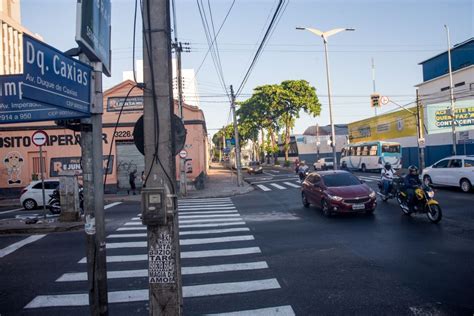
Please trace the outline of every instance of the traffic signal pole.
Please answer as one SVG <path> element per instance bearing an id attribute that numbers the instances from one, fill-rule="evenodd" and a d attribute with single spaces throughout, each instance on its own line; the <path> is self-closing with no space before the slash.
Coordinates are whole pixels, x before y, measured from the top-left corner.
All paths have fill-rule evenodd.
<path id="1" fill-rule="evenodd" d="M 142 192 L 142 221 L 147 227 L 148 273 L 150 315 L 182 315 L 182 294 L 177 202 L 175 183 L 176 177 L 174 134 L 172 123 L 174 108 L 172 89 L 171 40 L 170 13 L 169 0 L 143 0 L 143 33 L 144 81 L 145 85 L 144 94 L 144 131 L 145 167 L 145 188 Z"/>

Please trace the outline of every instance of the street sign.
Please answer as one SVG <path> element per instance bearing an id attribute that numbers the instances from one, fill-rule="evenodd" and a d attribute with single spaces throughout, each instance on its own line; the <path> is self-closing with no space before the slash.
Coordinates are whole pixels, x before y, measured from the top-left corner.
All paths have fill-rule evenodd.
<path id="1" fill-rule="evenodd" d="M 183 159 L 185 159 L 187 156 L 187 151 L 185 150 L 181 150 L 179 153 L 179 157 Z"/>
<path id="2" fill-rule="evenodd" d="M 76 41 L 91 61 L 100 61 L 103 66 L 103 71 L 107 76 L 111 77 L 111 52 L 110 48 L 111 38 L 111 0 L 77 0 L 76 33 Z"/>
<path id="3" fill-rule="evenodd" d="M 419 138 L 418 140 L 418 144 L 420 148 L 424 148 L 426 147 L 426 143 L 425 138 Z"/>
<path id="4" fill-rule="evenodd" d="M 374 94 L 371 94 L 370 99 L 371 97 L 371 107 L 380 107 L 380 94 L 376 93 L 372 93 Z"/>
<path id="5" fill-rule="evenodd" d="M 41 130 L 39 130 L 32 134 L 32 141 L 34 145 L 38 146 L 42 146 L 47 143 L 48 137 L 48 136 L 46 132 Z"/>
<path id="6" fill-rule="evenodd" d="M 225 154 L 229 154 L 231 150 L 228 146 L 227 148 L 224 148 L 223 151 Z"/>
<path id="7" fill-rule="evenodd" d="M 24 79 L 19 88 L 20 92 L 20 98 L 24 98 L 79 112 L 90 114 L 90 110 L 91 90 L 90 86 L 91 78 L 91 67 L 65 55 L 54 48 L 24 34 L 23 37 L 24 71 L 23 75 Z"/>
<path id="8" fill-rule="evenodd" d="M 56 107 L 45 103 L 22 98 L 22 84 L 24 76 L 22 75 L 13 75 L 9 76 L 0 76 L 0 124 L 18 123 L 23 122 L 43 121 L 64 119 L 81 118 L 90 116 L 89 114 Z"/>
<path id="9" fill-rule="evenodd" d="M 384 105 L 388 104 L 390 101 L 388 97 L 386 96 L 381 96 L 380 101 L 381 104 Z"/>

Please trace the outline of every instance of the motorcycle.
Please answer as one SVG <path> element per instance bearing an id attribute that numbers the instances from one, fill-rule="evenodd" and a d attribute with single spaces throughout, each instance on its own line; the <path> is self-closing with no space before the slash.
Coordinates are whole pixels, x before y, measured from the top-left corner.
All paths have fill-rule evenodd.
<path id="1" fill-rule="evenodd" d="M 403 182 L 404 182 L 403 178 L 398 176 L 395 176 L 391 182 L 388 194 L 385 194 L 382 180 L 379 180 L 377 183 L 379 190 L 380 191 L 376 193 L 381 197 L 382 201 L 387 202 L 388 200 L 396 197 L 399 191 L 403 186 Z"/>
<path id="2" fill-rule="evenodd" d="M 438 202 L 433 199 L 434 195 L 434 192 L 430 186 L 424 184 L 415 188 L 413 200 L 413 205 L 410 209 L 409 204 L 407 191 L 403 189 L 399 190 L 396 196 L 398 202 L 400 207 L 405 215 L 410 215 L 413 213 L 423 213 L 427 214 L 428 219 L 434 223 L 438 223 L 442 218 L 442 211 L 440 206 Z"/>
<path id="3" fill-rule="evenodd" d="M 61 207 L 59 190 L 55 189 L 52 194 L 49 194 L 50 198 L 48 202 L 48 207 L 51 213 L 56 215 L 61 213 Z M 84 212 L 84 197 L 82 185 L 79 189 L 79 203 L 80 213 L 83 214 Z"/>
<path id="4" fill-rule="evenodd" d="M 300 169 L 298 173 L 300 181 L 303 182 L 305 178 L 309 175 L 310 172 L 308 167 L 304 168 L 306 169 L 301 170 Z"/>

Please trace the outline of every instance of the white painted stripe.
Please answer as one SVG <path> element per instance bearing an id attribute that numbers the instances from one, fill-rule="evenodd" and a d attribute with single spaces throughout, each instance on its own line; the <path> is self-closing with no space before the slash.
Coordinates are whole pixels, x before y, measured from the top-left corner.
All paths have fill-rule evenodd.
<path id="1" fill-rule="evenodd" d="M 196 228 L 213 227 L 232 226 L 236 226 L 245 225 L 245 222 L 243 221 L 239 222 L 227 223 L 221 223 L 203 224 L 195 224 L 181 225 L 181 222 L 180 224 L 180 228 Z"/>
<path id="2" fill-rule="evenodd" d="M 10 254 L 22 247 L 28 244 L 36 241 L 46 236 L 46 234 L 41 234 L 43 235 L 33 235 L 26 238 L 20 241 L 10 245 L 0 250 L 0 258 L 2 258 L 9 254 Z"/>
<path id="3" fill-rule="evenodd" d="M 141 237 L 145 237 L 148 235 L 145 233 L 135 233 L 133 234 L 112 234 L 107 236 L 107 238 L 132 238 Z"/>
<path id="4" fill-rule="evenodd" d="M 111 262 L 126 262 L 143 261 L 147 261 L 148 259 L 147 255 L 145 254 L 141 254 L 143 255 L 132 255 L 112 256 L 107 256 L 106 258 L 106 262 L 110 263 Z M 87 259 L 88 258 L 84 257 L 77 263 L 87 263 Z"/>
<path id="5" fill-rule="evenodd" d="M 281 287 L 276 279 L 268 279 L 264 280 L 259 280 L 238 282 L 210 284 L 187 286 L 183 286 L 183 297 L 193 297 L 217 295 L 249 292 L 263 290 L 277 289 Z M 89 305 L 89 298 L 86 292 L 81 294 L 51 295 L 38 296 L 25 306 L 25 309 L 48 307 L 73 306 L 85 306 Z M 119 303 L 143 301 L 148 301 L 149 297 L 149 289 L 131 290 L 124 291 L 108 292 L 108 303 Z"/>
<path id="6" fill-rule="evenodd" d="M 291 187 L 297 188 L 301 188 L 301 185 L 297 185 L 293 183 L 289 182 L 282 182 L 285 184 Z"/>
<path id="7" fill-rule="evenodd" d="M 183 297 L 197 297 L 228 294 L 243 293 L 264 290 L 279 289 L 280 285 L 276 279 L 267 279 L 263 280 L 257 280 L 237 282 L 222 283 L 210 284 L 199 285 L 185 286 L 183 288 Z"/>
<path id="8" fill-rule="evenodd" d="M 196 219 L 184 220 L 180 220 L 180 224 L 203 223 L 220 222 L 225 222 L 240 221 L 243 219 L 239 218 L 224 218 L 222 219 Z"/>
<path id="9" fill-rule="evenodd" d="M 140 269 L 138 270 L 129 270 L 111 271 L 107 271 L 107 279 L 133 278 L 136 277 L 148 277 L 148 269 Z M 55 281 L 57 282 L 64 282 L 83 281 L 87 281 L 87 272 L 81 272 L 77 273 L 65 273 Z"/>
<path id="10" fill-rule="evenodd" d="M 210 314 L 206 314 L 206 316 L 271 316 L 275 315 L 280 316 L 295 316 L 295 313 L 290 305 L 281 306 L 258 309 L 239 311 L 226 313 Z"/>
<path id="11" fill-rule="evenodd" d="M 275 183 L 270 183 L 270 185 L 281 190 L 287 189 L 286 188 L 286 187 L 279 185 Z"/>
<path id="12" fill-rule="evenodd" d="M 113 202 L 115 203 L 111 203 L 104 206 L 104 209 L 108 209 L 118 205 L 123 203 L 121 202 Z"/>
<path id="13" fill-rule="evenodd" d="M 181 236 L 188 235 L 207 234 L 217 234 L 222 233 L 237 232 L 250 231 L 249 228 L 243 227 L 245 228 L 238 228 L 218 229 L 203 230 L 187 231 L 180 231 L 179 234 Z"/>
<path id="14" fill-rule="evenodd" d="M 134 221 L 136 222 L 128 222 L 123 225 L 126 226 L 138 226 L 142 225 L 143 226 L 142 222 L 138 221 Z"/>
<path id="15" fill-rule="evenodd" d="M 231 201 L 231 198 L 227 197 L 222 197 L 220 198 L 207 198 L 189 199 L 179 199 L 179 201 L 177 202 L 184 203 L 188 202 L 192 202 L 215 201 Z"/>
<path id="16" fill-rule="evenodd" d="M 106 245 L 106 249 L 110 249 L 127 248 L 136 248 L 147 247 L 147 242 L 145 241 L 141 241 L 137 242 L 130 242 L 112 243 L 107 243 Z"/>
<path id="17" fill-rule="evenodd" d="M 24 208 L 16 208 L 18 209 L 9 210 L 0 212 L 0 214 L 5 214 L 14 212 L 22 210 L 24 210 Z"/>
<path id="18" fill-rule="evenodd" d="M 236 206 L 232 203 L 220 204 L 216 204 L 202 203 L 204 204 L 200 204 L 194 205 L 196 204 L 188 205 L 179 205 L 178 208 L 180 209 L 184 209 L 200 207 L 220 208 L 223 207 L 232 207 Z"/>
<path id="19" fill-rule="evenodd" d="M 179 207 L 178 211 L 185 211 L 202 210 L 234 210 L 236 209 L 235 206 L 221 207 L 213 207 L 199 206 L 201 207 L 197 207 L 185 208 Z"/>
<path id="20" fill-rule="evenodd" d="M 232 242 L 239 241 L 243 241 L 254 240 L 254 237 L 251 235 L 246 235 L 242 236 L 238 236 L 222 237 L 209 238 L 187 239 L 181 239 L 179 244 L 183 246 L 190 245 L 206 244 L 215 243 Z"/>
<path id="21" fill-rule="evenodd" d="M 219 214 L 234 213 L 238 213 L 237 210 L 222 210 L 218 211 L 185 211 L 187 212 L 181 211 L 179 213 L 180 215 L 184 215 L 193 214 L 191 215 L 200 214 L 204 215 L 207 214 Z"/>
<path id="22" fill-rule="evenodd" d="M 141 218 L 139 217 L 134 217 L 130 220 L 135 221 L 141 221 Z"/>
<path id="23" fill-rule="evenodd" d="M 192 258 L 218 257 L 225 256 L 232 256 L 239 255 L 252 254 L 261 253 L 260 247 L 247 247 L 245 248 L 224 249 L 216 250 L 194 251 L 187 251 L 181 252 L 181 258 L 185 259 Z"/>
<path id="24" fill-rule="evenodd" d="M 181 215 L 180 214 L 179 219 L 184 219 L 201 218 L 220 218 L 218 217 L 227 218 L 231 218 L 240 217 L 240 214 L 236 213 L 237 214 L 219 214 L 201 215 Z"/>
<path id="25" fill-rule="evenodd" d="M 229 199 L 227 200 L 207 200 L 189 201 L 184 202 L 182 201 L 178 201 L 178 205 L 182 205 L 180 206 L 186 205 L 205 204 L 229 204 L 233 202 Z"/>
<path id="26" fill-rule="evenodd" d="M 141 230 L 145 230 L 148 228 L 145 226 L 138 226 L 136 227 L 121 227 L 116 230 L 119 231 L 126 231 Z"/>
<path id="27" fill-rule="evenodd" d="M 260 269 L 265 269 L 269 267 L 265 261 L 260 261 L 258 262 L 240 263 L 232 264 L 228 264 L 205 266 L 184 267 L 183 266 L 181 270 L 183 275 L 203 274 L 208 273 L 213 273 L 235 271 L 253 270 Z"/>
<path id="28" fill-rule="evenodd" d="M 271 191 L 271 189 L 263 185 L 260 184 L 256 186 L 258 187 L 262 190 L 265 191 Z"/>

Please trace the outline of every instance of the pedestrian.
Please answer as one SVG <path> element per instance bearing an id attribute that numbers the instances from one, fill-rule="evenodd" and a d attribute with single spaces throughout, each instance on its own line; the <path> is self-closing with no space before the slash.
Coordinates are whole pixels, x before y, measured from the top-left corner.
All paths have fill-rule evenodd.
<path id="1" fill-rule="evenodd" d="M 131 190 L 132 191 L 134 196 L 135 194 L 136 196 L 136 186 L 135 182 L 137 170 L 135 170 L 129 173 L 129 177 L 130 191 L 129 189 L 128 193 L 129 195 Z"/>

